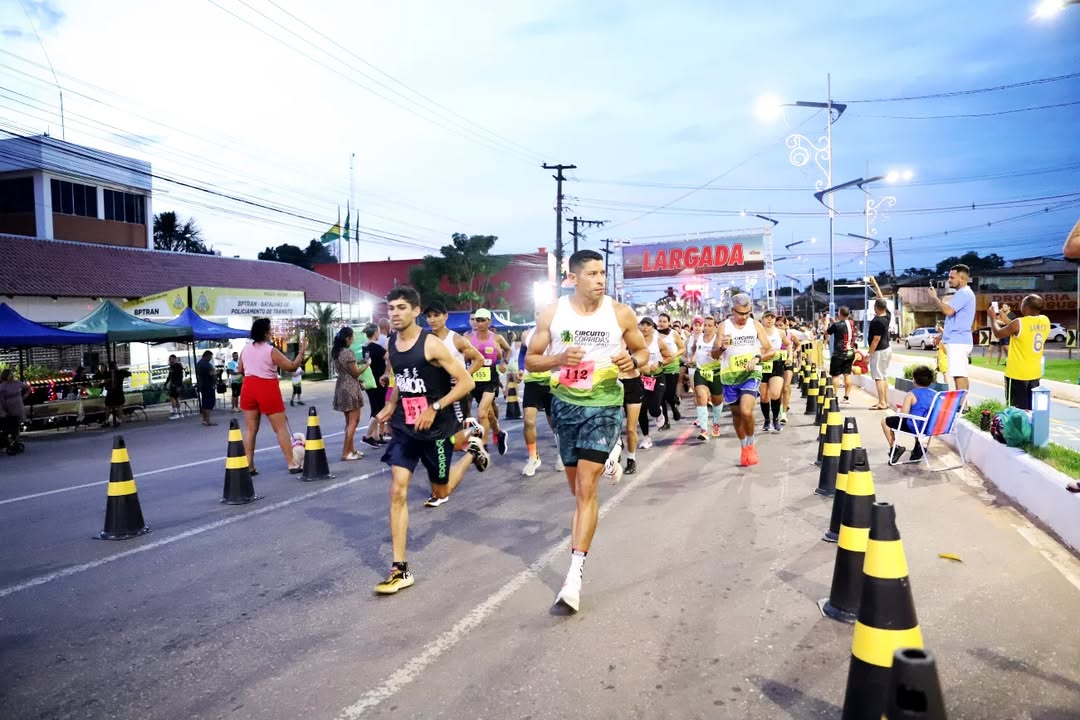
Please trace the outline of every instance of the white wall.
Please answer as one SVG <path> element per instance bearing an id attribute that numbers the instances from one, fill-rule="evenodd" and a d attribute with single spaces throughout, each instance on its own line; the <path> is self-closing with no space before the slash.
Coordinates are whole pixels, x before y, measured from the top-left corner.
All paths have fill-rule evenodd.
<path id="1" fill-rule="evenodd" d="M 69 323 L 80 319 L 96 309 L 101 299 L 86 297 L 69 298 L 61 297 L 55 300 L 50 297 L 42 296 L 18 296 L 11 298 L 0 296 L 0 301 L 5 302 L 17 312 L 32 321 L 51 324 L 58 323 Z M 122 304 L 124 298 L 109 298 L 118 304 Z"/>

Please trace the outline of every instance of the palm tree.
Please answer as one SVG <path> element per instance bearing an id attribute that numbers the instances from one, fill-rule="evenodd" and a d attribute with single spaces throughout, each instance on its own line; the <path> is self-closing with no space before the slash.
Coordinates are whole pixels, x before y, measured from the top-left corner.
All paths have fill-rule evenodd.
<path id="1" fill-rule="evenodd" d="M 329 337 L 333 330 L 333 325 L 336 320 L 336 307 L 332 304 L 316 303 L 311 309 L 310 314 L 315 326 L 312 333 L 311 342 L 311 356 L 313 364 L 322 369 L 329 376 Z"/>
<path id="2" fill-rule="evenodd" d="M 154 215 L 154 249 L 161 250 L 202 254 L 211 254 L 211 250 L 207 249 L 200 236 L 201 232 L 192 218 L 181 224 L 176 213 L 171 211 Z"/>

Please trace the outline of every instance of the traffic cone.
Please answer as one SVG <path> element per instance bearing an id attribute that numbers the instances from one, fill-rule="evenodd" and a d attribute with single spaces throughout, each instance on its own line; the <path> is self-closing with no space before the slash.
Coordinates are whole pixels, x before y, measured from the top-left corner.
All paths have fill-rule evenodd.
<path id="1" fill-rule="evenodd" d="M 872 517 L 863 571 L 864 578 L 852 646 L 852 654 L 842 716 L 842 720 L 880 720 L 885 709 L 894 653 L 902 648 L 923 649 L 923 640 L 917 619 L 909 581 L 906 560 L 895 519 L 895 506 L 889 503 L 875 503 L 872 507 Z"/>
<path id="2" fill-rule="evenodd" d="M 841 518 L 841 513 L 846 493 L 848 475 L 851 469 L 853 451 L 861 446 L 861 442 L 856 421 L 854 417 L 847 417 L 844 421 L 841 448 L 829 527 L 822 539 L 828 542 L 837 542 Z"/>
<path id="3" fill-rule="evenodd" d="M 909 648 L 897 650 L 894 655 L 889 685 L 887 692 L 884 720 L 947 720 L 934 657 L 929 651 Z"/>
<path id="4" fill-rule="evenodd" d="M 223 495 L 220 502 L 231 505 L 246 504 L 259 499 L 255 492 L 249 466 L 243 445 L 242 434 L 236 419 L 231 419 L 228 438 Z"/>
<path id="5" fill-rule="evenodd" d="M 819 413 L 817 421 L 819 428 L 818 445 L 816 457 L 814 464 L 821 467 L 827 428 L 829 412 L 834 412 L 839 413 L 837 401 L 834 395 L 834 391 L 831 385 L 825 388 L 824 400 L 819 406 Z M 841 422 L 838 418 L 837 423 Z M 823 397 L 819 395 L 819 399 Z"/>
<path id="6" fill-rule="evenodd" d="M 819 483 L 814 492 L 825 497 L 831 497 L 835 494 L 843 433 L 841 416 L 838 408 L 836 399 L 832 398 L 830 402 L 830 410 L 827 416 L 826 429 L 823 442 L 821 468 L 819 475 Z"/>
<path id="7" fill-rule="evenodd" d="M 517 383 L 507 379 L 507 391 L 505 415 L 505 419 L 522 419 L 522 412 L 517 391 Z"/>
<path id="8" fill-rule="evenodd" d="M 854 622 L 858 613 L 863 581 L 863 567 L 874 499 L 874 487 L 865 449 L 859 448 L 853 452 L 853 466 L 848 475 L 844 506 L 842 512 L 837 551 L 829 598 L 819 601 L 818 605 L 823 615 L 847 623 Z"/>
<path id="9" fill-rule="evenodd" d="M 121 435 L 115 435 L 111 458 L 110 476 L 108 484 L 106 514 L 104 528 L 99 536 L 101 539 L 120 540 L 132 538 L 149 532 L 150 528 L 145 524 L 125 443 Z"/>
<path id="10" fill-rule="evenodd" d="M 304 459 L 301 481 L 309 481 L 331 479 L 335 477 L 330 471 L 316 409 L 313 405 L 308 412 Z"/>
<path id="11" fill-rule="evenodd" d="M 810 376 L 808 377 L 806 397 L 806 403 L 804 415 L 815 415 L 817 406 L 817 398 L 819 390 L 818 377 L 811 372 Z"/>

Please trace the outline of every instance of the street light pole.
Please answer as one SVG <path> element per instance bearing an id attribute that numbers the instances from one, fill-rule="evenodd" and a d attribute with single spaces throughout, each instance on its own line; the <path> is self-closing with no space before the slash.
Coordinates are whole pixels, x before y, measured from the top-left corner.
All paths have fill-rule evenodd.
<path id="1" fill-rule="evenodd" d="M 834 250 L 834 219 L 835 215 L 833 201 L 830 195 L 828 208 L 829 212 L 829 254 L 830 270 L 829 293 L 829 318 L 835 317 L 835 273 Z M 832 123 L 831 74 L 827 74 L 827 134 L 829 151 L 828 152 L 828 169 L 827 184 L 831 187 L 833 174 L 832 143 Z"/>

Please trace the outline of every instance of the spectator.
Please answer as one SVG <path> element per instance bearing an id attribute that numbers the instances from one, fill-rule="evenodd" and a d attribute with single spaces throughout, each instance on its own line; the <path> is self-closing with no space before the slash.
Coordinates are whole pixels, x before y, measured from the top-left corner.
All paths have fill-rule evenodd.
<path id="1" fill-rule="evenodd" d="M 1044 300 L 1040 295 L 1029 294 L 1021 302 L 1021 316 L 1006 323 L 1004 315 L 994 313 L 991 306 L 994 335 L 999 338 L 1016 337 L 1016 343 L 1009 354 L 1005 369 L 1005 390 L 1006 400 L 1009 405 L 1024 410 L 1031 410 L 1032 389 L 1039 386 L 1042 373 L 1043 355 L 1050 329 L 1050 320 L 1043 314 Z"/>
<path id="2" fill-rule="evenodd" d="M 176 355 L 172 354 L 168 356 L 168 373 L 165 385 L 165 389 L 170 399 L 172 410 L 169 419 L 176 420 L 182 418 L 181 403 L 181 395 L 183 388 L 184 374 L 184 367 L 179 361 Z"/>
<path id="3" fill-rule="evenodd" d="M 2 433 L 7 439 L 7 454 L 12 455 L 18 453 L 17 444 L 21 426 L 25 418 L 25 408 L 24 401 L 29 395 L 32 387 L 27 383 L 15 380 L 13 369 L 5 368 L 0 374 L 0 423 L 2 423 Z"/>
<path id="4" fill-rule="evenodd" d="M 934 379 L 934 373 L 928 366 L 920 365 L 914 369 L 912 380 L 916 386 L 905 397 L 899 412 L 917 417 L 927 417 L 936 393 L 929 387 Z M 890 463 L 896 464 L 907 448 L 895 444 L 895 431 L 900 429 L 901 418 L 896 414 L 882 420 L 882 429 L 891 449 Z M 915 462 L 922 459 L 924 453 L 921 446 L 917 440 L 908 460 Z M 904 432 L 914 433 L 915 429 L 911 420 L 904 418 Z"/>
<path id="5" fill-rule="evenodd" d="M 291 373 L 292 391 L 292 395 L 290 399 L 290 406 L 294 406 L 294 403 L 301 406 L 305 404 L 301 399 L 302 386 L 303 366 L 297 368 Z"/>
<path id="6" fill-rule="evenodd" d="M 1066 260 L 1080 260 L 1080 221 L 1077 221 L 1068 236 L 1062 250 L 1064 256 Z M 1074 490 L 1074 492 L 1080 492 L 1080 490 Z"/>
<path id="7" fill-rule="evenodd" d="M 852 372 L 855 351 L 855 328 L 854 323 L 850 318 L 850 309 L 846 306 L 842 306 L 839 310 L 839 319 L 828 327 L 827 334 L 832 337 L 830 372 L 836 396 L 840 398 L 840 379 L 843 375 L 844 385 L 844 402 L 850 402 L 850 395 L 853 383 Z"/>
<path id="8" fill-rule="evenodd" d="M 364 455 L 355 449 L 355 434 L 360 419 L 364 395 L 359 379 L 368 366 L 367 363 L 358 364 L 354 353 L 350 348 L 354 334 L 353 330 L 347 326 L 340 329 L 335 338 L 331 353 L 337 375 L 333 403 L 333 407 L 345 415 L 346 424 L 341 460 L 348 461 L 361 459 Z"/>
<path id="9" fill-rule="evenodd" d="M 945 346 L 943 339 L 944 327 L 942 323 L 938 322 L 935 326 L 936 342 L 936 356 L 937 372 L 941 374 L 943 383 L 948 383 L 948 361 Z"/>
<path id="10" fill-rule="evenodd" d="M 114 427 L 118 426 L 122 420 L 122 412 L 125 402 L 125 397 L 123 385 L 125 378 L 130 377 L 131 373 L 127 370 L 118 368 L 116 361 L 109 361 L 109 374 L 106 386 L 106 396 L 105 403 L 109 414 L 104 423 L 105 426 L 111 421 Z"/>
<path id="11" fill-rule="evenodd" d="M 966 265 L 958 264 L 949 269 L 948 284 L 955 292 L 948 303 L 938 297 L 933 282 L 930 283 L 931 298 L 945 316 L 944 329 L 941 342 L 945 347 L 948 374 L 952 379 L 956 389 L 969 389 L 969 359 L 972 348 L 972 329 L 975 313 L 975 295 L 969 286 L 970 268 Z"/>
<path id="12" fill-rule="evenodd" d="M 216 404 L 215 390 L 216 386 L 216 371 L 212 361 L 213 353 L 207 349 L 196 364 L 196 380 L 200 401 L 200 410 L 202 417 L 202 425 L 207 426 L 214 426 L 218 424 L 212 421 L 210 414 Z"/>
<path id="13" fill-rule="evenodd" d="M 257 473 L 254 463 L 254 447 L 262 416 L 267 415 L 284 456 L 291 474 L 299 474 L 303 468 L 293 464 L 292 440 L 289 430 L 278 378 L 278 368 L 290 373 L 302 365 L 307 351 L 307 339 L 303 338 L 296 359 L 290 360 L 272 345 L 270 335 L 270 319 L 261 317 L 253 322 L 250 334 L 250 342 L 241 352 L 238 371 L 245 376 L 241 391 L 240 406 L 245 415 L 244 444 L 249 466 L 253 475 Z"/>
<path id="14" fill-rule="evenodd" d="M 383 348 L 384 350 L 388 348 L 388 344 L 390 331 L 391 328 L 389 319 L 384 317 L 378 321 L 378 325 L 379 333 L 377 341 Z"/>
<path id="15" fill-rule="evenodd" d="M 376 384 L 372 387 L 365 388 L 370 407 L 370 420 L 366 435 L 362 438 L 362 442 L 371 447 L 378 447 L 384 444 L 383 437 L 377 415 L 385 405 L 387 394 L 385 388 L 380 384 L 387 372 L 386 355 L 387 351 L 380 341 L 380 328 L 372 323 L 364 328 L 364 332 L 367 342 L 362 349 L 362 358 L 369 366 L 373 377 L 377 380 Z"/>
<path id="16" fill-rule="evenodd" d="M 229 382 L 231 395 L 231 407 L 233 412 L 239 412 L 239 401 L 243 380 L 243 374 L 239 372 L 239 352 L 233 352 L 231 358 L 226 365 L 226 370 Z"/>
<path id="17" fill-rule="evenodd" d="M 888 304 L 884 298 L 875 279 L 871 277 L 870 280 L 877 296 L 874 305 L 875 317 L 870 321 L 868 329 L 869 347 L 869 364 L 871 377 L 875 382 L 877 394 L 877 402 L 869 409 L 880 410 L 885 410 L 889 409 L 887 376 L 892 353 L 889 335 L 889 329 L 891 325 L 891 315 L 888 309 Z"/>
<path id="18" fill-rule="evenodd" d="M 991 329 L 992 333 L 998 322 L 1003 325 L 1010 323 L 1017 318 L 1016 314 L 1012 312 L 1010 303 L 1003 303 L 1001 306 L 1001 311 L 997 320 L 991 319 Z M 997 364 L 1007 363 L 1010 343 L 1010 337 L 1003 337 L 998 340 L 999 344 L 999 360 Z"/>

